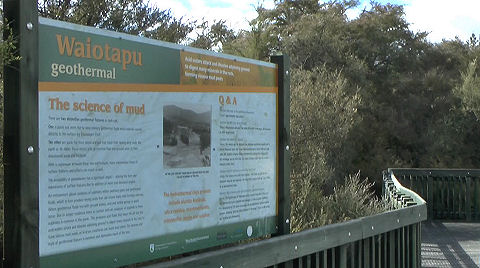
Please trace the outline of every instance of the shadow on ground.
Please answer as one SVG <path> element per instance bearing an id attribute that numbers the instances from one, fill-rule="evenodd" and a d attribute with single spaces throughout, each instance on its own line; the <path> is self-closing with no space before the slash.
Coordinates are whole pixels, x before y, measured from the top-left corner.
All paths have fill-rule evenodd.
<path id="1" fill-rule="evenodd" d="M 428 221 L 422 224 L 422 267 L 480 267 L 480 223 L 452 222 Z"/>

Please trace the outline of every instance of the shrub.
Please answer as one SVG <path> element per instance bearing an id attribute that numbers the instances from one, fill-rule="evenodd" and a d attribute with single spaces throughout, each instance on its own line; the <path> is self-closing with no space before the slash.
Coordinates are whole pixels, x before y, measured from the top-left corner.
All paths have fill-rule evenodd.
<path id="1" fill-rule="evenodd" d="M 361 101 L 359 97 L 351 88 L 340 71 L 330 71 L 323 67 L 309 71 L 296 69 L 292 70 L 291 119 L 292 175 L 293 179 L 307 180 L 310 185 L 317 191 L 333 188 L 338 177 L 335 173 L 337 169 L 344 169 L 349 154 L 345 153 L 346 144 L 351 131 L 354 126 L 360 119 L 357 111 Z M 344 175 L 339 177 L 342 179 Z"/>
<path id="2" fill-rule="evenodd" d="M 292 69 L 291 118 L 291 143 L 292 153 L 291 160 L 292 172 L 291 176 L 292 224 L 292 230 L 297 231 L 339 221 L 343 214 L 335 215 L 333 198 L 341 193 L 356 190 L 352 188 L 338 188 L 338 185 L 342 185 L 345 170 L 351 156 L 347 151 L 349 147 L 349 137 L 354 126 L 361 119 L 357 111 L 361 102 L 360 98 L 351 87 L 340 71 L 330 71 L 325 67 L 310 70 Z M 351 179 L 348 183 L 358 183 Z M 342 213 L 342 209 L 339 209 L 338 213 Z"/>
<path id="3" fill-rule="evenodd" d="M 360 171 L 354 175 L 349 175 L 345 180 L 343 184 L 335 186 L 332 194 L 328 196 L 324 196 L 321 192 L 314 191 L 306 184 L 300 187 L 300 194 L 292 201 L 292 231 L 295 232 L 310 228 L 346 221 L 357 218 L 380 213 L 386 211 L 387 207 L 385 201 L 378 199 L 375 195 L 373 188 L 373 183 L 369 183 L 368 179 L 360 180 Z"/>

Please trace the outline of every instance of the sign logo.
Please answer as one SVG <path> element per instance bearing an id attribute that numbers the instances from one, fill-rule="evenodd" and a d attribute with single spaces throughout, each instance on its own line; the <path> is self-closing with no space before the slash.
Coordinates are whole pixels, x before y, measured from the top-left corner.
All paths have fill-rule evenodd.
<path id="1" fill-rule="evenodd" d="M 246 230 L 247 236 L 250 237 L 252 236 L 253 232 L 253 227 L 250 225 L 249 225 Z"/>

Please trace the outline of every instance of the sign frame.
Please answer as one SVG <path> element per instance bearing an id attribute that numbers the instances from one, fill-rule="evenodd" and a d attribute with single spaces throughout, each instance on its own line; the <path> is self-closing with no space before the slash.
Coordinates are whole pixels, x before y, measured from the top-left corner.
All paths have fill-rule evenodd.
<path id="1" fill-rule="evenodd" d="M 3 264 L 7 267 L 41 267 L 39 252 L 39 157 L 38 151 L 39 141 L 39 124 L 38 120 L 39 108 L 39 93 L 38 89 L 39 73 L 39 51 L 38 22 L 37 3 L 26 0 L 4 0 L 4 14 L 18 40 L 20 61 L 9 66 L 5 66 L 4 88 L 5 96 L 5 110 L 4 163 L 5 167 L 4 190 L 5 199 L 4 210 L 5 227 L 4 232 L 4 259 Z M 290 88 L 289 61 L 288 56 L 271 56 L 271 62 L 278 65 L 277 122 L 277 153 L 277 222 L 276 226 L 278 231 L 274 235 L 288 234 L 290 230 L 290 191 L 289 182 L 290 165 L 289 139 L 290 127 L 289 122 Z M 126 263 L 117 264 L 114 257 L 110 265 L 115 267 Z M 215 52 L 207 52 L 214 56 Z"/>

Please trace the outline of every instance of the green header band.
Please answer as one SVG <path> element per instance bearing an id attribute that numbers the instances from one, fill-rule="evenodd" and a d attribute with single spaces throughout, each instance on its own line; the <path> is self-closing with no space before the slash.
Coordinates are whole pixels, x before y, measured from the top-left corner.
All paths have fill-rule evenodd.
<path id="1" fill-rule="evenodd" d="M 149 84 L 181 84 L 181 79 L 188 84 L 211 85 L 246 86 L 252 85 L 261 86 L 276 86 L 276 65 L 271 63 L 259 61 L 212 52 L 145 38 L 52 20 L 39 17 L 39 48 L 40 54 L 39 82 L 91 82 Z M 253 81 L 247 77 L 257 77 Z M 186 52 L 188 56 L 180 55 Z"/>

